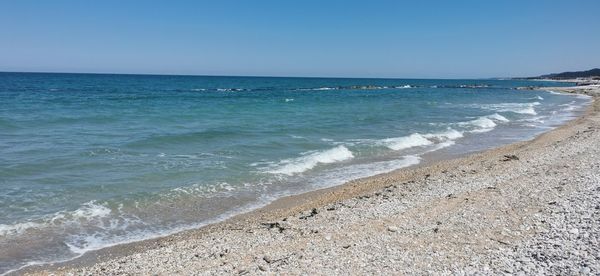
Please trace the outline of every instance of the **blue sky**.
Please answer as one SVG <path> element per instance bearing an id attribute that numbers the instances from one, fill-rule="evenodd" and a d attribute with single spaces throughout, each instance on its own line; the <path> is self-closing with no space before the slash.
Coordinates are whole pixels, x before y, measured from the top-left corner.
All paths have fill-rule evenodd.
<path id="1" fill-rule="evenodd" d="M 472 78 L 539 75 L 544 73 L 600 67 L 600 1 L 534 1 L 530 0 L 512 1 L 324 1 L 263 1 L 257 0 L 221 1 L 64 1 L 0 0 L 0 71 L 89 72 L 220 75 L 301 76 L 432 78 Z"/>

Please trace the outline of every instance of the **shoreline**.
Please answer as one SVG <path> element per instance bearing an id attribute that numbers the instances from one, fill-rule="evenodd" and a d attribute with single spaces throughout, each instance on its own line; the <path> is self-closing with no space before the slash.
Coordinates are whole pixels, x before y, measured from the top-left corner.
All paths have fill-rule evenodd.
<path id="1" fill-rule="evenodd" d="M 341 244 L 342 251 L 358 246 L 355 239 L 339 236 L 340 231 L 323 230 L 314 224 L 323 224 L 320 217 L 348 211 L 353 216 L 360 216 L 348 202 L 360 205 L 373 201 L 386 205 L 388 201 L 401 202 L 422 191 L 434 180 L 441 179 L 445 188 L 450 188 L 446 180 L 477 176 L 483 163 L 493 167 L 497 162 L 501 165 L 510 165 L 521 161 L 512 157 L 516 151 L 536 150 L 543 144 L 560 141 L 571 135 L 588 122 L 590 117 L 598 117 L 599 103 L 594 99 L 583 115 L 557 128 L 539 135 L 535 139 L 470 154 L 459 158 L 428 163 L 348 182 L 342 185 L 278 199 L 263 207 L 247 213 L 236 215 L 221 222 L 163 237 L 114 246 L 87 253 L 73 260 L 61 263 L 30 266 L 12 273 L 46 274 L 50 273 L 103 274 L 130 272 L 139 272 L 135 265 L 165 258 L 170 261 L 152 270 L 142 270 L 147 273 L 170 273 L 177 259 L 172 256 L 182 253 L 193 258 L 184 257 L 192 267 L 210 273 L 281 272 L 295 274 L 294 268 L 305 268 L 299 260 L 291 261 L 301 256 L 296 253 L 279 258 L 269 256 L 272 252 L 257 254 L 252 241 L 259 244 L 263 242 L 277 244 L 283 239 L 301 248 L 299 241 L 310 242 L 317 247 L 337 241 Z M 404 224 L 392 223 L 380 223 L 373 226 L 365 226 L 370 231 L 379 230 L 380 235 L 385 238 L 390 233 L 400 233 Z M 547 90 L 581 93 L 583 86 L 568 88 L 541 88 Z M 451 201 L 468 197 L 464 195 L 465 191 L 450 194 Z M 186 265 L 176 265 L 184 270 L 176 272 L 187 274 L 192 270 Z M 340 214 L 335 215 L 335 221 L 351 220 Z M 364 218 L 356 218 L 351 225 L 360 229 L 356 221 L 369 221 Z M 483 193 L 493 189 L 485 188 L 466 192 Z M 426 228 L 438 233 L 440 228 L 428 224 Z M 593 88 L 588 94 L 597 96 L 597 89 Z M 373 217 L 386 220 L 387 214 Z M 195 244 L 195 248 L 187 248 L 189 242 Z M 431 208 L 438 209 L 437 204 L 428 204 Z M 227 259 L 226 265 L 214 265 L 223 263 L 223 258 Z M 427 200 L 440 201 L 436 196 Z M 231 248 L 238 248 L 239 252 L 233 253 Z M 210 248 L 217 244 L 217 252 Z M 377 206 L 366 209 L 371 210 L 381 207 Z M 205 248 L 199 254 L 197 248 Z M 410 212 L 411 208 L 407 209 L 401 212 Z M 254 240 L 257 233 L 260 239 Z M 138 269 L 151 269 L 149 266 Z"/>

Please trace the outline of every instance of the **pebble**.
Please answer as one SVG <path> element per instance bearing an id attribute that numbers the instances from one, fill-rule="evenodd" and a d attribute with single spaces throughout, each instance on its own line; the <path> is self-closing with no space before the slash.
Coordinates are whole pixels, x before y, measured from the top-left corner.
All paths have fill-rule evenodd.
<path id="1" fill-rule="evenodd" d="M 570 233 L 574 235 L 578 235 L 579 234 L 579 230 L 577 228 L 573 228 L 569 230 L 569 234 Z"/>

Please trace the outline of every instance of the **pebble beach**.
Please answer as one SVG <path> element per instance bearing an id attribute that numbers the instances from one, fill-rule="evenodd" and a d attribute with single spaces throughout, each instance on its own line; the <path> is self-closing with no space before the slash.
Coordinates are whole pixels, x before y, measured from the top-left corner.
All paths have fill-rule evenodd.
<path id="1" fill-rule="evenodd" d="M 412 274 L 455 274 L 460 275 L 483 274 L 512 274 L 521 275 L 544 274 L 584 274 L 596 275 L 600 273 L 600 145 L 600 103 L 596 100 L 600 93 L 598 83 L 592 85 L 544 89 L 559 92 L 586 94 L 595 98 L 584 115 L 535 139 L 461 157 L 357 180 L 335 187 L 280 199 L 266 207 L 213 225 L 161 238 L 117 246 L 88 253 L 75 261 L 27 268 L 16 273 L 36 275 L 174 275 L 209 275 L 222 274 L 245 275 L 268 274 L 303 275 Z"/>

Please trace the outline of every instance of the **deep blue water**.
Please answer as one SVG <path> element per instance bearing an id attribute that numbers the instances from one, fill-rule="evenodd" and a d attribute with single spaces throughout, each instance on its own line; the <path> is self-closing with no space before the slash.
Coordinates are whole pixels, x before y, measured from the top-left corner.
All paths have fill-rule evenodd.
<path id="1" fill-rule="evenodd" d="M 506 80 L 448 80 L 281 78 L 16 73 L 0 73 L 0 273 L 32 263 L 49 262 L 76 257 L 84 252 L 114 244 L 158 236 L 203 225 L 265 204 L 278 197 L 341 184 L 346 181 L 417 164 L 422 161 L 424 154 L 456 154 L 483 149 L 530 138 L 573 117 L 589 100 L 583 97 L 514 89 L 523 86 L 556 86 L 568 84 Z"/>

